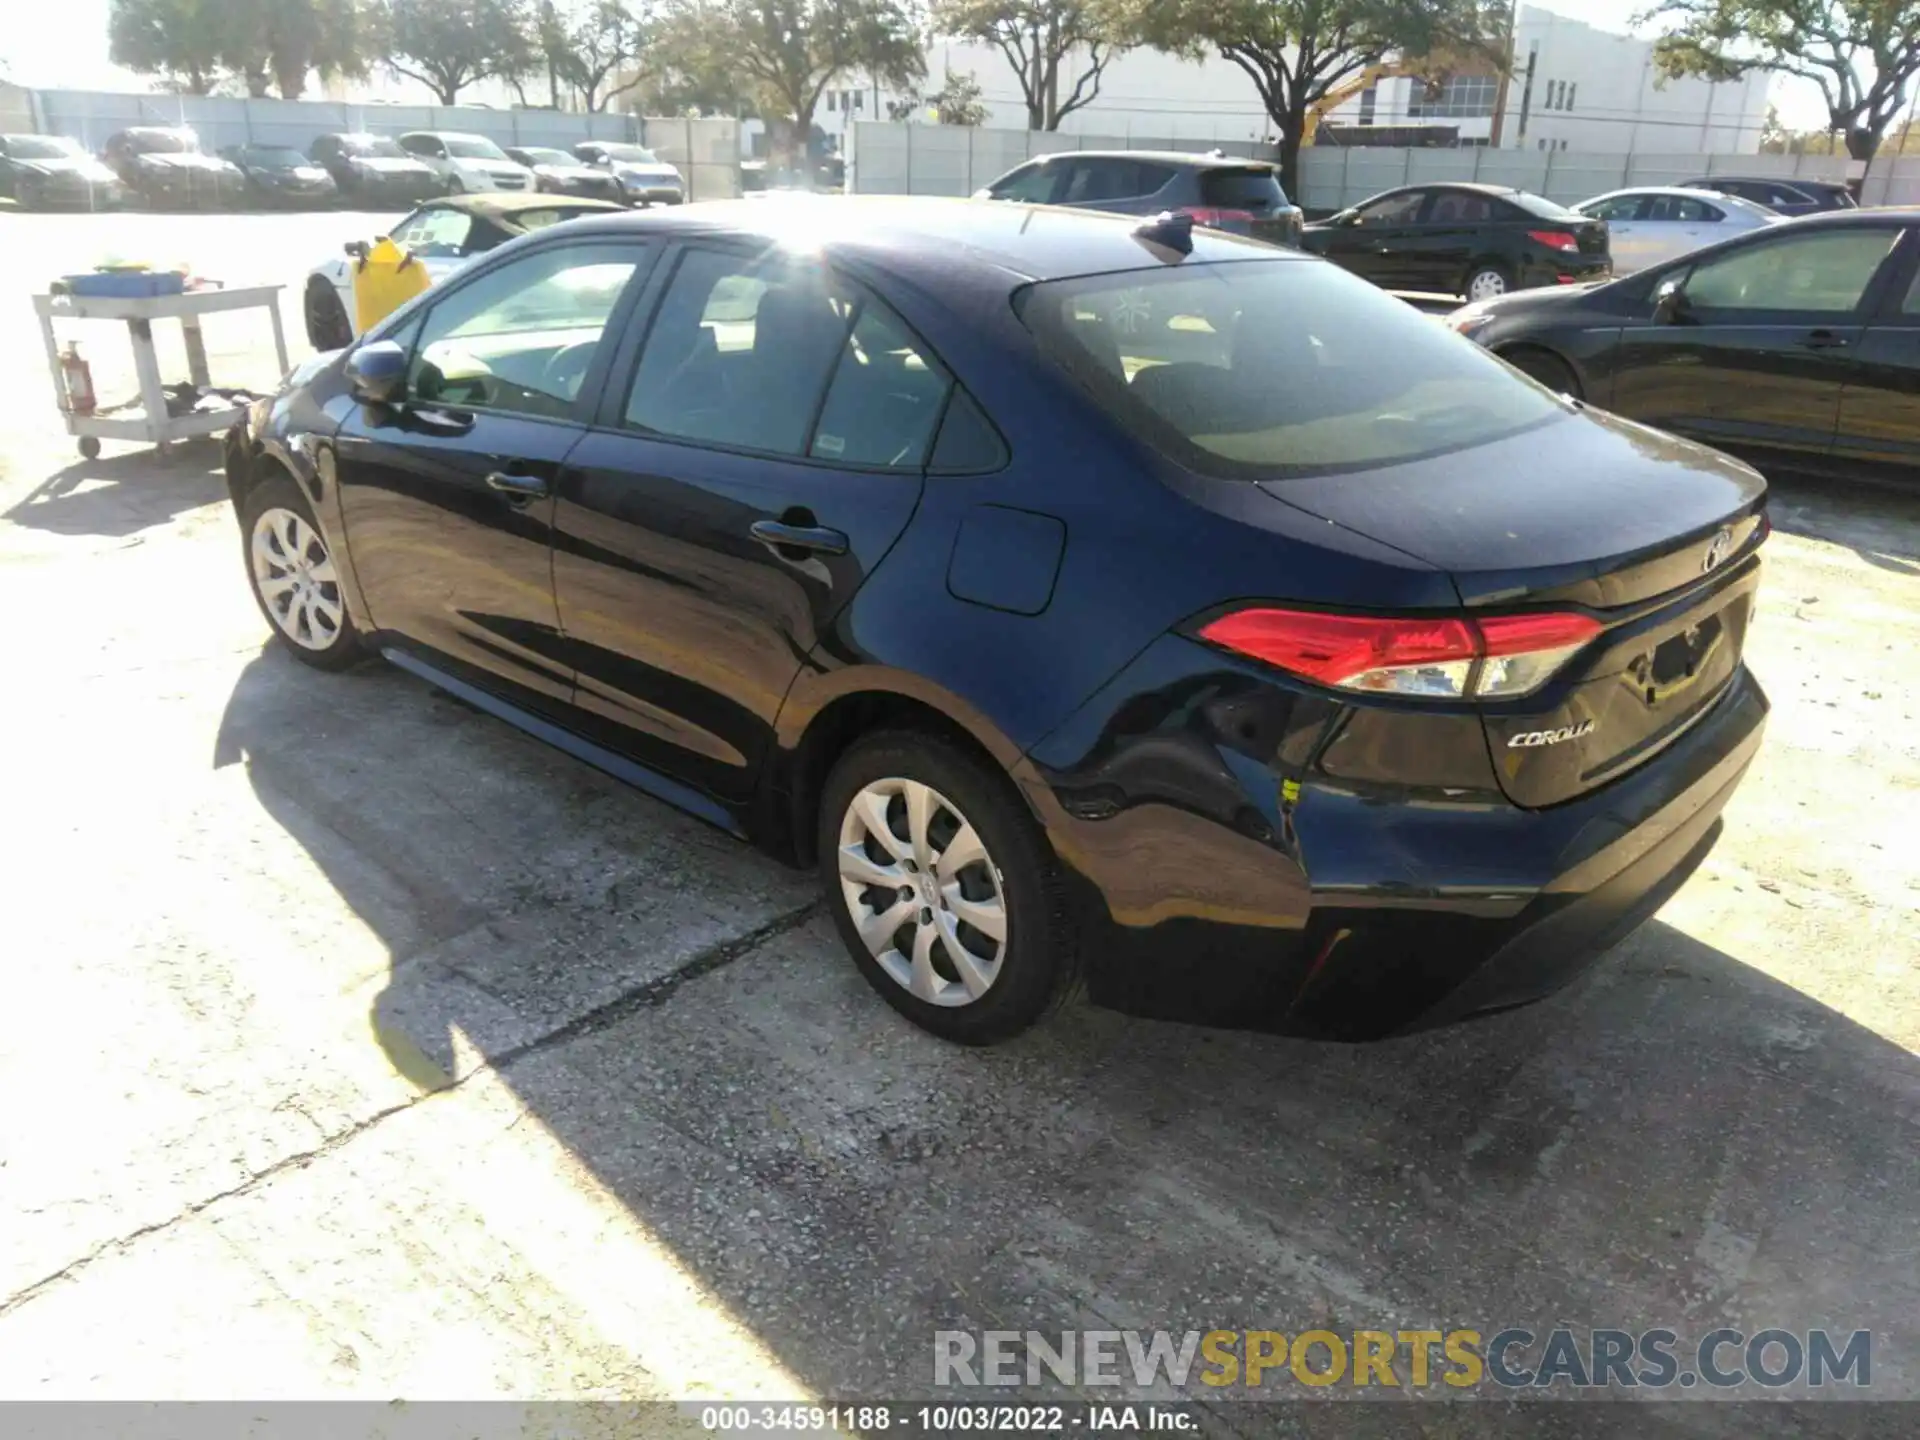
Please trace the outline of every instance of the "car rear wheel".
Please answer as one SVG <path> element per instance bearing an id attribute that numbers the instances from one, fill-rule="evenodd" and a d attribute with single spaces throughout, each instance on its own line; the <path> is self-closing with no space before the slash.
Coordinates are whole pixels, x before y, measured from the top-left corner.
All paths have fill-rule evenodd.
<path id="1" fill-rule="evenodd" d="M 329 351 L 343 348 L 352 342 L 353 332 L 344 307 L 334 287 L 318 277 L 309 280 L 304 299 L 304 311 L 308 339 L 316 351 Z"/>
<path id="2" fill-rule="evenodd" d="M 346 611 L 334 559 L 303 492 L 291 477 L 281 472 L 263 481 L 247 495 L 241 516 L 250 587 L 279 644 L 303 663 L 328 671 L 342 670 L 365 658 L 358 633 Z"/>
<path id="3" fill-rule="evenodd" d="M 1505 269 L 1497 264 L 1486 263 L 1476 266 L 1470 272 L 1464 286 L 1464 293 L 1470 301 L 1486 300 L 1506 294 L 1512 287 L 1512 282 Z"/>
<path id="4" fill-rule="evenodd" d="M 1069 991 L 1078 969 L 1078 947 L 1052 850 L 1004 776 L 942 738 L 893 731 L 863 739 L 836 763 L 825 785 L 819 819 L 820 872 L 841 937 L 866 980 L 897 1010 L 935 1035 L 964 1044 L 994 1044 L 1026 1029 Z"/>
<path id="5" fill-rule="evenodd" d="M 1583 399 L 1582 387 L 1572 368 L 1559 357 L 1547 351 L 1533 347 L 1522 347 L 1501 356 L 1513 366 L 1550 389 L 1574 399 Z"/>

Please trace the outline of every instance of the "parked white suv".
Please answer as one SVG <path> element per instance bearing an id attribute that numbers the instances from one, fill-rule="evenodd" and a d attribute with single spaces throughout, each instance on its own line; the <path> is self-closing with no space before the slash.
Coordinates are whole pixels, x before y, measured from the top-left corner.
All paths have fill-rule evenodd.
<path id="1" fill-rule="evenodd" d="M 402 134 L 398 142 L 405 151 L 426 163 L 441 177 L 447 193 L 531 191 L 537 188 L 533 170 L 511 159 L 499 145 L 487 137 L 472 133 L 421 131 Z"/>

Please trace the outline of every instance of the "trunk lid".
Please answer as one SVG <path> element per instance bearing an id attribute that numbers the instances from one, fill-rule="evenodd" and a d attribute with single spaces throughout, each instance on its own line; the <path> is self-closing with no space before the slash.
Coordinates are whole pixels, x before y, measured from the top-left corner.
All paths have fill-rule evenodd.
<path id="1" fill-rule="evenodd" d="M 1270 495 L 1337 525 L 1383 542 L 1447 571 L 1469 611 L 1575 610 L 1603 627 L 1539 692 L 1517 700 L 1480 702 L 1483 722 L 1499 782 L 1514 803 L 1535 808 L 1573 798 L 1645 762 L 1704 715 L 1738 669 L 1758 575 L 1756 550 L 1764 535 L 1764 482 L 1748 468 L 1707 449 L 1616 419 L 1586 412 L 1493 444 L 1368 472 L 1259 482 Z"/>

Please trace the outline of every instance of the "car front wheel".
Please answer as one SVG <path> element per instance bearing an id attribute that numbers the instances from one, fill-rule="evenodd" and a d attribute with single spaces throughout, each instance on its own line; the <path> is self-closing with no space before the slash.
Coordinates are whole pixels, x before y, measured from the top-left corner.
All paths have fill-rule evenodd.
<path id="1" fill-rule="evenodd" d="M 889 1004 L 929 1032 L 962 1044 L 989 1045 L 1021 1032 L 1070 992 L 1078 971 L 1078 942 L 1062 889 L 1057 861 L 1038 827 L 1003 774 L 943 738 L 893 731 L 861 740 L 839 760 L 826 781 L 819 819 L 820 874 L 841 936 L 861 973 Z"/>
<path id="2" fill-rule="evenodd" d="M 329 671 L 345 669 L 365 657 L 358 633 L 346 611 L 334 558 L 306 498 L 292 477 L 280 472 L 261 482 L 246 497 L 241 517 L 249 580 L 254 597 L 280 645 L 303 663 Z"/>
<path id="3" fill-rule="evenodd" d="M 304 300 L 304 312 L 308 339 L 316 351 L 324 352 L 343 348 L 352 343 L 353 333 L 350 322 L 335 287 L 317 276 L 309 281 Z"/>

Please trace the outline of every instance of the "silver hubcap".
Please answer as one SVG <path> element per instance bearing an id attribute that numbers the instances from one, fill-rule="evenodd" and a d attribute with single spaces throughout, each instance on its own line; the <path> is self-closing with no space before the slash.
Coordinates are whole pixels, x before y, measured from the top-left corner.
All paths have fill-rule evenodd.
<path id="1" fill-rule="evenodd" d="M 1504 277 L 1495 271 L 1482 271 L 1472 277 L 1469 288 L 1469 299 L 1480 300 L 1505 294 L 1507 287 Z"/>
<path id="2" fill-rule="evenodd" d="M 863 943 L 888 976 L 920 1000 L 945 1007 L 976 1002 L 996 981 L 1006 951 L 1007 919 L 1000 875 L 977 832 L 951 801 L 920 781 L 886 777 L 868 784 L 850 802 L 840 827 L 838 865 L 844 898 Z"/>
<path id="3" fill-rule="evenodd" d="M 298 514 L 280 507 L 264 511 L 255 522 L 250 544 L 254 580 L 267 611 L 283 634 L 301 647 L 317 651 L 329 649 L 339 635 L 344 618 L 335 569 L 319 531 Z"/>

